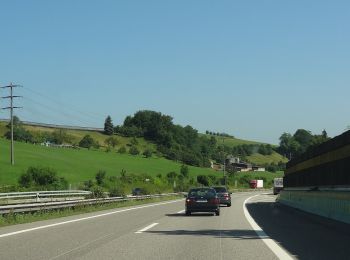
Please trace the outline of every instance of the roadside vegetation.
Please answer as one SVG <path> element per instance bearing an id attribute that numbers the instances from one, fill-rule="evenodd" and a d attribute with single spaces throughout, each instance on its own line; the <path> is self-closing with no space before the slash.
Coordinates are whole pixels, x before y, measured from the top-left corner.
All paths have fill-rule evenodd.
<path id="1" fill-rule="evenodd" d="M 12 167 L 4 156 L 0 157 L 1 171 L 5 173 L 0 175 L 1 191 L 45 189 L 62 189 L 69 188 L 91 190 L 96 198 L 107 193 L 119 195 L 130 194 L 132 187 L 141 187 L 146 194 L 187 190 L 190 187 L 198 185 L 223 185 L 224 181 L 219 171 L 212 170 L 209 166 L 213 163 L 222 164 L 223 160 L 229 156 L 239 157 L 243 161 L 264 167 L 268 171 L 264 173 L 246 173 L 228 172 L 227 182 L 230 187 L 245 188 L 251 179 L 263 179 L 267 187 L 271 186 L 273 177 L 280 177 L 288 157 L 292 157 L 304 152 L 310 148 L 329 139 L 325 130 L 321 135 L 312 135 L 309 131 L 300 129 L 293 135 L 286 133 L 282 134 L 279 146 L 237 139 L 228 134 L 209 131 L 202 135 L 195 129 L 189 125 L 184 127 L 173 123 L 172 117 L 157 112 L 145 110 L 136 112 L 133 116 L 127 116 L 121 126 L 114 126 L 110 115 L 105 119 L 104 130 L 100 132 L 90 131 L 57 129 L 23 125 L 18 117 L 14 117 L 14 137 L 16 141 L 16 165 Z M 9 126 L 5 123 L 0 123 L 0 132 L 6 139 L 10 138 Z M 0 137 L 0 149 L 5 154 L 9 154 L 9 148 L 8 141 Z M 183 167 L 187 167 L 187 174 L 182 173 Z"/>
<path id="2" fill-rule="evenodd" d="M 61 209 L 49 210 L 42 210 L 31 213 L 12 213 L 0 215 L 0 227 L 12 225 L 28 223 L 45 220 L 53 219 L 87 213 L 124 207 L 134 206 L 143 204 L 152 203 L 177 199 L 184 197 L 180 195 L 178 196 L 172 196 L 157 198 L 151 198 L 139 200 L 124 201 L 109 203 L 107 204 L 103 203 L 91 205 L 81 205 L 73 207 Z"/>

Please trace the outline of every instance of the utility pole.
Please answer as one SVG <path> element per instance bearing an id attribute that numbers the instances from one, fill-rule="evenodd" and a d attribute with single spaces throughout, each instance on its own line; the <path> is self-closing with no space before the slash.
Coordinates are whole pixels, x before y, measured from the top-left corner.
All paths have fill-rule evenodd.
<path id="1" fill-rule="evenodd" d="M 223 175 L 224 179 L 225 187 L 227 187 L 227 180 L 225 172 L 226 159 L 225 161 L 226 158 L 225 157 L 225 151 L 224 140 L 224 136 L 222 140 L 223 140 Z"/>
<path id="2" fill-rule="evenodd" d="M 14 128 L 13 121 L 13 110 L 19 108 L 23 108 L 21 107 L 17 107 L 13 105 L 13 99 L 15 98 L 22 97 L 20 96 L 14 96 L 13 93 L 13 88 L 18 87 L 22 87 L 19 85 L 13 85 L 11 82 L 10 85 L 2 87 L 0 88 L 5 89 L 10 89 L 10 94 L 11 95 L 2 97 L 4 99 L 10 99 L 10 105 L 11 106 L 2 108 L 3 109 L 10 109 L 10 115 L 11 133 L 11 152 L 10 150 L 11 156 L 11 164 L 14 165 L 14 147 L 13 132 Z"/>

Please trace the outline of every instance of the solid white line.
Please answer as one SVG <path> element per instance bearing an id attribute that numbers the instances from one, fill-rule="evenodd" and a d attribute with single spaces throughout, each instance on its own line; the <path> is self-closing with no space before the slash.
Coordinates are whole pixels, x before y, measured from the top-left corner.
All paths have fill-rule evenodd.
<path id="1" fill-rule="evenodd" d="M 110 212 L 93 216 L 80 218 L 72 220 L 46 225 L 28 229 L 2 234 L 1 233 L 0 238 L 7 237 L 19 234 L 48 228 L 62 225 L 92 219 L 110 215 L 119 213 L 124 212 L 140 209 L 157 206 L 159 205 L 163 205 L 178 202 L 183 200 L 181 198 L 180 200 L 176 200 L 168 202 L 153 204 L 142 206 L 135 207 L 121 210 L 115 211 Z"/>
<path id="2" fill-rule="evenodd" d="M 185 210 L 180 210 L 182 211 L 177 212 L 177 214 L 180 214 L 185 212 Z"/>
<path id="3" fill-rule="evenodd" d="M 150 225 L 134 233 L 139 234 L 146 231 L 159 224 L 160 223 L 154 223 Z"/>
<path id="4" fill-rule="evenodd" d="M 243 208 L 244 214 L 246 218 L 252 227 L 253 229 L 262 240 L 270 249 L 279 259 L 288 260 L 294 259 L 291 256 L 272 239 L 265 233 L 262 229 L 255 221 L 249 213 L 247 209 L 246 204 L 249 200 L 256 197 L 261 195 L 256 195 L 246 199 L 243 204 Z"/>

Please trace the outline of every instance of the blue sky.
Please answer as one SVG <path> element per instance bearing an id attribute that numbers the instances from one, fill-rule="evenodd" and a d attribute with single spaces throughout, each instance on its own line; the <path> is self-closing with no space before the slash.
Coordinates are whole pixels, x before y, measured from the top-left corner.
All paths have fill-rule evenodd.
<path id="1" fill-rule="evenodd" d="M 350 81 L 350 33 L 350 2 L 345 1 L 176 1 L 43 1 L 0 1 L 0 86 L 13 82 L 25 86 L 15 91 L 24 97 L 16 100 L 16 104 L 25 106 L 16 113 L 24 120 L 63 124 L 70 124 L 102 127 L 106 115 L 110 114 L 115 124 L 121 124 L 125 116 L 142 109 L 151 109 L 173 116 L 175 123 L 192 126 L 202 132 L 209 130 L 228 133 L 240 138 L 276 143 L 283 132 L 292 132 L 301 127 L 318 134 L 325 128 L 331 136 L 341 134 L 350 123 L 349 113 Z M 7 112 L 2 111 L 0 117 L 8 117 Z M 2 100 L 2 106 L 8 105 Z"/>

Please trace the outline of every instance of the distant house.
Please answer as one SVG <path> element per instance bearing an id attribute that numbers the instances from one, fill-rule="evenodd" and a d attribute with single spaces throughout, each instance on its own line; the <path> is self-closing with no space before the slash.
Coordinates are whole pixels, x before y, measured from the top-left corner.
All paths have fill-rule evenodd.
<path id="1" fill-rule="evenodd" d="M 42 146 L 50 147 L 63 148 L 74 148 L 74 146 L 70 144 L 55 144 L 48 141 L 41 143 Z"/>
<path id="2" fill-rule="evenodd" d="M 253 169 L 251 170 L 258 172 L 265 172 L 266 171 L 264 167 L 258 166 L 253 166 Z"/>
<path id="3" fill-rule="evenodd" d="M 265 168 L 263 167 L 258 166 L 254 166 L 250 163 L 249 163 L 242 161 L 241 161 L 239 157 L 235 157 L 231 155 L 227 157 L 225 161 L 225 166 L 228 171 L 242 172 L 255 171 L 265 171 Z"/>

